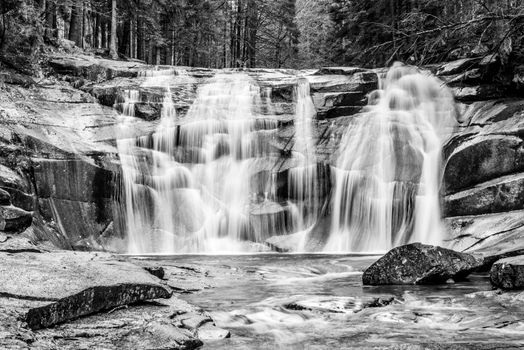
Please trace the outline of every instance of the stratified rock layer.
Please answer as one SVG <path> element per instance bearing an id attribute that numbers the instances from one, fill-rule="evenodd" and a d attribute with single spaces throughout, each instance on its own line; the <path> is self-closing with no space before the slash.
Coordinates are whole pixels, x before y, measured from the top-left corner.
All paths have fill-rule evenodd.
<path id="1" fill-rule="evenodd" d="M 472 271 L 480 265 L 480 261 L 472 255 L 451 250 L 435 246 L 425 245 L 419 243 L 415 243 L 399 247 L 393 249 L 369 267 L 364 273 L 362 278 L 364 285 L 392 285 L 415 284 L 437 284 L 444 283 L 451 278 L 455 281 L 461 280 L 468 276 Z"/>
<path id="2" fill-rule="evenodd" d="M 517 256 L 515 257 L 507 258 L 500 260 L 493 264 L 490 273 L 490 279 L 493 286 L 504 289 L 524 289 L 524 256 Z"/>

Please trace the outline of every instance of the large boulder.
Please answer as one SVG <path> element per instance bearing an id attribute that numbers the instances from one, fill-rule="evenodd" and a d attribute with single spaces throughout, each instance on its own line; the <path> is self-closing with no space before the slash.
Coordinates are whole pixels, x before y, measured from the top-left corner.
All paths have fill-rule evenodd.
<path id="1" fill-rule="evenodd" d="M 392 285 L 415 284 L 438 284 L 445 283 L 450 279 L 455 281 L 459 281 L 464 279 L 481 264 L 481 261 L 472 255 L 451 250 L 436 246 L 424 245 L 420 243 L 413 243 L 393 249 L 365 270 L 363 277 L 363 281 L 364 285 Z"/>
<path id="2" fill-rule="evenodd" d="M 109 255 L 101 254 L 59 252 L 54 253 L 38 253 L 0 254 L 0 296 L 12 298 L 4 301 L 17 309 L 25 310 L 22 317 L 31 329 L 38 329 L 48 327 L 76 318 L 105 310 L 150 299 L 169 298 L 171 294 L 158 280 L 138 266 L 122 261 L 117 261 Z"/>
<path id="3" fill-rule="evenodd" d="M 493 264 L 490 273 L 490 280 L 493 286 L 504 289 L 524 289 L 524 256 L 519 256 L 502 259 Z"/>

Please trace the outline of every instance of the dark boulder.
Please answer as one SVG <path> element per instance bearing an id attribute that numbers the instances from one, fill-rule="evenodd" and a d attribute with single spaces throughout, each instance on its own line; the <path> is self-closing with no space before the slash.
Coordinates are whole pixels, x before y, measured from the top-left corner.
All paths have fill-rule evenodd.
<path id="1" fill-rule="evenodd" d="M 160 279 L 163 279 L 165 275 L 165 271 L 163 267 L 159 266 L 147 266 L 143 268 L 152 275 Z"/>
<path id="2" fill-rule="evenodd" d="M 457 281 L 462 280 L 466 277 L 482 263 L 472 255 L 451 250 L 436 246 L 424 245 L 420 243 L 413 243 L 393 249 L 369 267 L 363 274 L 363 285 L 391 285 L 414 284 L 440 284 L 445 283 L 450 279 Z"/>
<path id="3" fill-rule="evenodd" d="M 13 233 L 18 233 L 22 232 L 30 226 L 32 222 L 32 213 L 16 207 L 12 206 L 4 206 L 0 208 L 0 231 L 8 232 Z"/>
<path id="4" fill-rule="evenodd" d="M 493 264 L 490 273 L 490 278 L 491 284 L 495 287 L 508 290 L 515 289 L 524 289 L 524 255 L 502 259 Z"/>

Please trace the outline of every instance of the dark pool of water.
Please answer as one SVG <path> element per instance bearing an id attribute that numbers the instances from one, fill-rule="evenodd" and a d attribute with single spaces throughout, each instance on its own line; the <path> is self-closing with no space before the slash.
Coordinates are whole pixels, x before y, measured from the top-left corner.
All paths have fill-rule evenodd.
<path id="1" fill-rule="evenodd" d="M 191 294 L 182 294 L 182 298 L 210 312 L 218 326 L 231 330 L 232 338 L 206 345 L 206 349 L 324 349 L 369 348 L 415 344 L 428 344 L 429 348 L 467 348 L 475 349 L 492 344 L 514 346 L 524 339 L 524 310 L 517 308 L 508 312 L 507 308 L 488 299 L 480 300 L 475 293 L 491 291 L 488 277 L 474 274 L 467 282 L 437 286 L 385 286 L 377 287 L 363 286 L 361 282 L 362 271 L 378 257 L 338 255 L 263 255 L 153 257 L 165 264 L 188 264 L 202 268 L 213 287 Z M 374 298 L 390 299 L 395 298 L 390 305 L 383 307 L 362 307 Z"/>

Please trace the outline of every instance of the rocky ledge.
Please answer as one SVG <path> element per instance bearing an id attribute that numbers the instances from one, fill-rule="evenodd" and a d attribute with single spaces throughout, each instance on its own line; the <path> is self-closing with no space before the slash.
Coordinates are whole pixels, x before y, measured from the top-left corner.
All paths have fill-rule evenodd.
<path id="1" fill-rule="evenodd" d="M 36 246 L 21 238 L 11 238 L 0 244 L 0 326 L 2 330 L 0 337 L 0 348 L 23 349 L 29 347 L 39 349 L 57 349 L 98 348 L 111 349 L 128 348 L 191 349 L 201 346 L 203 341 L 221 339 L 229 336 L 229 332 L 216 327 L 212 319 L 204 312 L 178 299 L 169 285 L 177 282 L 169 282 L 169 275 L 165 280 L 158 278 L 158 267 L 142 267 L 125 258 L 103 253 L 95 253 L 49 250 L 45 247 Z"/>

